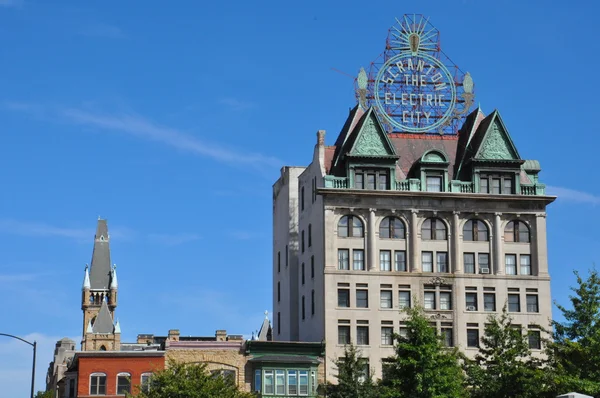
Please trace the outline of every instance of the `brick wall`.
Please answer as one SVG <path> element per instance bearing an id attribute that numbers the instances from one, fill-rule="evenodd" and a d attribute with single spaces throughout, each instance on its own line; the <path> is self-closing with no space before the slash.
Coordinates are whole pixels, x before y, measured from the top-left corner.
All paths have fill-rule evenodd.
<path id="1" fill-rule="evenodd" d="M 140 383 L 142 373 L 151 372 L 164 369 L 165 360 L 163 356 L 152 357 L 146 356 L 144 357 L 80 357 L 78 367 L 77 397 L 81 398 L 90 397 L 90 375 L 97 372 L 106 374 L 106 393 L 105 398 L 116 397 L 123 397 L 116 395 L 117 381 L 117 375 L 122 372 L 126 372 L 131 374 L 132 393 L 137 393 L 137 387 Z"/>

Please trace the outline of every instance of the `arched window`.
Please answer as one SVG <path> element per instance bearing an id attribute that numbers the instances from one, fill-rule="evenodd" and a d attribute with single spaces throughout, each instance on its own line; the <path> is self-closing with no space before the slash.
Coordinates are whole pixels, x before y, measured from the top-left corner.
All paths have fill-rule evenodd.
<path id="1" fill-rule="evenodd" d="M 349 215 L 341 218 L 338 224 L 338 237 L 364 237 L 364 229 L 362 221 L 356 216 Z"/>
<path id="2" fill-rule="evenodd" d="M 131 392 L 131 377 L 130 373 L 122 372 L 117 375 L 117 395 L 121 395 L 130 394 Z"/>
<path id="3" fill-rule="evenodd" d="M 152 373 L 148 372 L 141 374 L 141 378 L 140 389 L 141 391 L 146 393 L 150 391 L 150 386 Z"/>
<path id="4" fill-rule="evenodd" d="M 380 238 L 393 239 L 405 239 L 406 233 L 405 226 L 401 219 L 394 217 L 387 217 L 382 220 L 380 225 L 379 232 Z"/>
<path id="5" fill-rule="evenodd" d="M 466 241 L 489 241 L 489 231 L 486 224 L 482 221 L 473 219 L 467 221 L 464 226 L 463 231 L 463 239 Z"/>
<path id="6" fill-rule="evenodd" d="M 505 242 L 511 242 L 530 243 L 530 234 L 529 227 L 523 222 L 518 220 L 514 220 L 509 222 L 506 227 L 504 231 L 504 238 Z"/>
<path id="7" fill-rule="evenodd" d="M 427 240 L 447 240 L 447 229 L 445 223 L 441 219 L 435 218 L 429 218 L 423 222 L 421 231 L 422 239 Z"/>
<path id="8" fill-rule="evenodd" d="M 90 376 L 90 395 L 106 395 L 106 373 L 92 373 Z"/>

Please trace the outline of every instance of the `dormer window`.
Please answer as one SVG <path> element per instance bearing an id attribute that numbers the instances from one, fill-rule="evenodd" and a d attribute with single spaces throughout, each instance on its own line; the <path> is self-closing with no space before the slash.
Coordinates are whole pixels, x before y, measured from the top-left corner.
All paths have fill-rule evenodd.
<path id="1" fill-rule="evenodd" d="M 438 175 L 427 173 L 426 178 L 426 191 L 429 192 L 441 192 L 443 191 L 442 186 L 443 188 L 443 178 L 442 174 Z"/>
<path id="2" fill-rule="evenodd" d="M 389 190 L 389 170 L 385 169 L 360 169 L 355 169 L 354 174 L 354 189 L 380 190 Z"/>
<path id="3" fill-rule="evenodd" d="M 514 174 L 481 174 L 480 179 L 480 193 L 503 194 L 514 194 Z"/>

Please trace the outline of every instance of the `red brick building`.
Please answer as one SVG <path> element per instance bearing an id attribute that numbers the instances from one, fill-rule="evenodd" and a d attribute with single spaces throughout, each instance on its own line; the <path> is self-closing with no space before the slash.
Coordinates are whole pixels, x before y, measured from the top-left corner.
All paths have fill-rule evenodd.
<path id="1" fill-rule="evenodd" d="M 89 351 L 76 353 L 68 370 L 65 374 L 65 391 L 63 396 L 71 398 L 83 398 L 101 396 L 105 398 L 125 396 L 125 392 L 137 393 L 153 372 L 164 369 L 165 364 L 164 351 Z"/>

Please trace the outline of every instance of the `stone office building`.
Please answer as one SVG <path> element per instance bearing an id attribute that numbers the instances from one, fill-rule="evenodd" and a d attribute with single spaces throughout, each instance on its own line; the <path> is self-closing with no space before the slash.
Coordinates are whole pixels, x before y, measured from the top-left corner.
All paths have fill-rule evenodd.
<path id="1" fill-rule="evenodd" d="M 460 347 L 467 355 L 475 354 L 488 315 L 500 313 L 505 305 L 517 324 L 529 335 L 530 348 L 541 353 L 541 333 L 551 317 L 550 280 L 548 269 L 546 226 L 546 206 L 556 198 L 545 195 L 545 186 L 538 181 L 539 161 L 524 159 L 518 151 L 498 111 L 485 115 L 479 107 L 463 118 L 455 134 L 417 134 L 390 129 L 386 114 L 363 98 L 351 112 L 333 146 L 325 145 L 325 132 L 319 130 L 311 164 L 305 167 L 284 167 L 273 188 L 273 282 L 274 340 L 325 341 L 327 359 L 341 357 L 346 343 L 357 344 L 377 377 L 381 377 L 382 359 L 393 354 L 392 333 L 404 333 L 402 308 L 421 305 L 447 345 Z M 335 380 L 335 365 L 329 360 L 325 371 L 329 380 Z"/>

